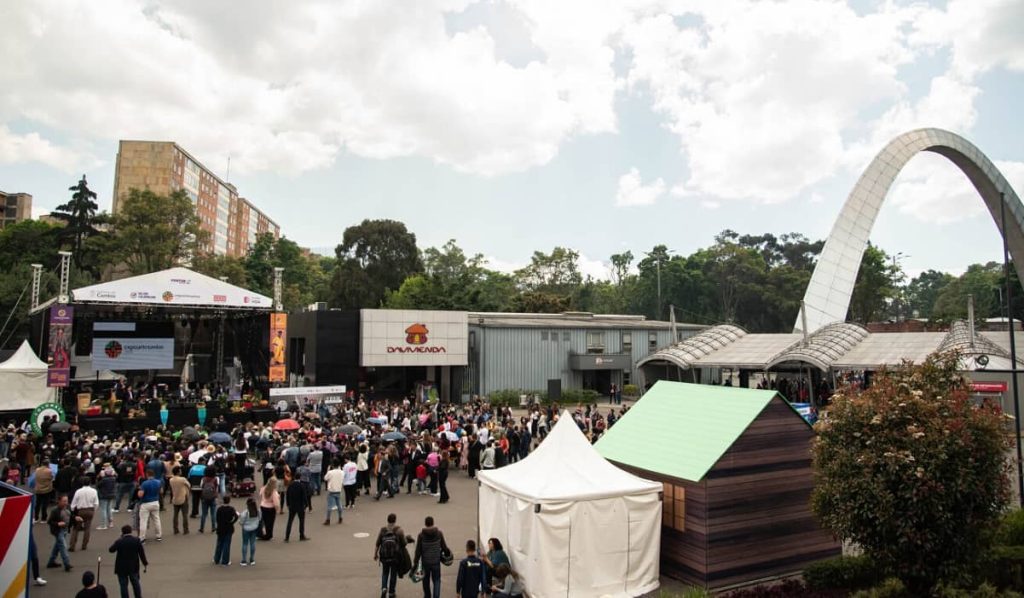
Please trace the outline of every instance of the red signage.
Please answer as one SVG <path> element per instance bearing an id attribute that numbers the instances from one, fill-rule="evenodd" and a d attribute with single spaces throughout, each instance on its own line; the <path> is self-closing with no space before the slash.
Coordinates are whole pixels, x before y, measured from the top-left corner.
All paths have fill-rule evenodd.
<path id="1" fill-rule="evenodd" d="M 972 392 L 987 393 L 1002 393 L 1007 391 L 1007 382 L 972 382 L 970 386 Z"/>

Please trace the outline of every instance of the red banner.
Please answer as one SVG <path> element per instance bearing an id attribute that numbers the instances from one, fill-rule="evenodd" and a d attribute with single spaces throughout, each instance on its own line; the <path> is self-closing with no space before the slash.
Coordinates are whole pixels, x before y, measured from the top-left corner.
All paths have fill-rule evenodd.
<path id="1" fill-rule="evenodd" d="M 270 318 L 270 359 L 268 376 L 269 382 L 287 382 L 286 361 L 287 337 L 287 313 L 271 313 Z"/>
<path id="2" fill-rule="evenodd" d="M 970 386 L 973 392 L 988 393 L 1002 393 L 1007 391 L 1007 382 L 972 382 Z"/>
<path id="3" fill-rule="evenodd" d="M 70 380 L 70 358 L 73 316 L 73 307 L 61 304 L 50 307 L 50 323 L 48 349 L 48 370 L 47 383 L 48 387 L 67 387 Z"/>

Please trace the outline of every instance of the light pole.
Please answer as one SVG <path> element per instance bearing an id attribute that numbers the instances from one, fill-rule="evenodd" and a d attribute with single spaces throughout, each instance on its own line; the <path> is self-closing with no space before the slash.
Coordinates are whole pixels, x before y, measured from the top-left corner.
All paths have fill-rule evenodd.
<path id="1" fill-rule="evenodd" d="M 894 284 L 900 282 L 897 277 L 897 273 L 901 272 L 900 267 L 900 261 L 911 256 L 902 252 L 898 252 L 891 256 L 892 262 L 892 266 L 893 280 Z M 896 303 L 896 318 L 897 322 L 902 321 L 902 308 L 905 296 L 902 290 L 897 290 L 897 294 L 895 299 Z"/>
<path id="2" fill-rule="evenodd" d="M 673 250 L 666 249 L 663 251 L 658 251 L 646 252 L 646 256 L 655 260 L 656 268 L 657 294 L 657 318 L 659 321 L 662 316 L 662 297 L 661 284 L 660 267 L 662 260 L 666 258 Z"/>
<path id="3" fill-rule="evenodd" d="M 1008 320 L 1009 339 L 1011 358 L 1011 370 L 1015 425 L 1015 442 L 1016 448 L 1019 504 L 1024 507 L 1024 463 L 1022 459 L 1020 412 L 1019 397 L 1018 368 L 1015 343 L 1015 321 L 1012 309 L 1012 289 L 1010 283 L 1010 272 L 1008 242 L 1008 237 L 1005 218 L 1005 194 L 1000 192 L 1000 222 L 1003 245 L 1004 269 L 1004 281 Z"/>

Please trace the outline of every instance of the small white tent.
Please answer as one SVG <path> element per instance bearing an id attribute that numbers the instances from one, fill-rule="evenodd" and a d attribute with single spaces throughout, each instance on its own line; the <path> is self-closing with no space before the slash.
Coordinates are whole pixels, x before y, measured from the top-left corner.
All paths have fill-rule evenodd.
<path id="1" fill-rule="evenodd" d="M 659 496 L 663 485 L 637 477 L 614 466 L 598 454 L 566 411 L 540 446 L 524 460 L 500 469 L 479 472 L 479 529 L 482 542 L 493 537 L 502 541 L 514 569 L 519 573 L 530 596 L 538 598 L 567 597 L 638 596 L 656 589 L 659 584 L 660 539 L 662 508 Z"/>
<path id="2" fill-rule="evenodd" d="M 26 409 L 32 409 L 52 399 L 54 393 L 52 389 L 47 387 L 47 364 L 36 356 L 28 342 L 24 341 L 15 353 L 7 360 L 0 364 L 0 388 L 4 389 L 0 397 L 0 411 Z"/>

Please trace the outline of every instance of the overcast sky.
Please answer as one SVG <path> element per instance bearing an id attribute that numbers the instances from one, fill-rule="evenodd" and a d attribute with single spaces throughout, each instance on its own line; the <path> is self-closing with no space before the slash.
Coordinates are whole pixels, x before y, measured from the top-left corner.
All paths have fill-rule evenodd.
<path id="1" fill-rule="evenodd" d="M 109 210 L 118 139 L 174 140 L 223 177 L 231 160 L 230 180 L 300 244 L 320 249 L 336 246 L 345 227 L 371 217 L 403 220 L 425 248 L 453 238 L 469 252 L 481 252 L 502 270 L 524 264 L 532 251 L 564 244 L 582 252 L 585 272 L 602 276 L 609 254 L 631 249 L 636 255 L 661 242 L 684 254 L 706 245 L 725 227 L 744 233 L 795 232 L 823 239 L 860 171 L 893 135 L 925 125 L 963 134 L 995 161 L 1020 194 L 1024 191 L 1024 35 L 1024 0 L 955 0 L 939 2 L 793 0 L 788 2 L 552 0 L 175 1 L 40 1 L 0 3 L 0 74 L 0 190 L 32 192 L 38 214 L 66 200 L 66 190 L 83 172 Z M 886 250 L 910 255 L 902 263 L 911 274 L 929 268 L 959 271 L 971 262 L 1001 259 L 1000 240 L 980 201 L 961 172 L 937 155 L 920 155 L 901 173 L 871 237 Z"/>

